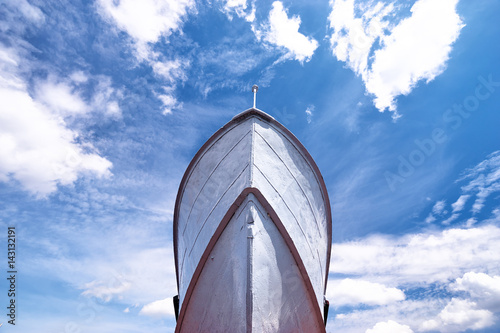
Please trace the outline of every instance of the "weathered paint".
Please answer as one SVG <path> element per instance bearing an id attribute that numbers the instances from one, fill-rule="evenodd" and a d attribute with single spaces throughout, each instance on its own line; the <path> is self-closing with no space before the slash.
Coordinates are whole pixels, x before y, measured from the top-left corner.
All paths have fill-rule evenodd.
<path id="1" fill-rule="evenodd" d="M 250 109 L 237 116 L 211 137 L 195 156 L 182 180 L 177 199 L 174 216 L 174 246 L 180 303 L 180 313 L 177 331 L 189 332 L 208 331 L 274 331 L 291 332 L 295 331 L 322 332 L 325 327 L 321 323 L 331 244 L 331 217 L 328 197 L 324 183 L 315 163 L 300 142 L 285 128 L 268 115 L 256 109 Z"/>

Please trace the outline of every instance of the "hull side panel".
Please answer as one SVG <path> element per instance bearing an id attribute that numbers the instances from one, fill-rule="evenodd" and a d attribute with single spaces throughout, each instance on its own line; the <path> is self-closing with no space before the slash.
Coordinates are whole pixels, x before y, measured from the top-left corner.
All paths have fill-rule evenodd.
<path id="1" fill-rule="evenodd" d="M 326 198 L 321 187 L 322 179 L 317 179 L 322 175 L 317 175 L 313 168 L 301 151 L 288 137 L 272 124 L 268 124 L 257 118 L 255 127 L 255 131 L 265 142 L 279 157 L 300 186 L 301 192 L 308 198 L 308 205 L 315 217 L 315 223 L 322 234 L 328 229 L 328 218 L 325 205 Z"/>
<path id="2" fill-rule="evenodd" d="M 254 143 L 254 163 L 256 170 L 253 175 L 253 186 L 259 188 L 263 194 L 269 201 L 286 227 L 298 250 L 312 282 L 320 309 L 324 311 L 322 306 L 325 284 L 327 253 L 329 249 L 324 202 L 318 181 L 312 169 L 304 157 L 287 138 L 271 125 L 262 123 L 259 119 L 256 124 Z"/>
<path id="3" fill-rule="evenodd" d="M 247 256 L 247 233 L 245 219 L 241 209 L 232 218 L 221 235 L 211 252 L 195 287 L 188 303 L 180 332 L 192 333 L 201 332 L 229 332 L 242 333 L 247 332 L 246 324 Z"/>
<path id="4" fill-rule="evenodd" d="M 188 177 L 182 196 L 177 222 L 177 248 L 181 250 L 178 254 L 179 286 L 179 297 L 183 298 L 194 271 L 210 239 L 225 213 L 238 195 L 249 185 L 250 173 L 249 163 L 250 159 L 252 122 L 248 121 L 229 130 L 210 146 L 208 150 L 203 153 Z"/>
<path id="5" fill-rule="evenodd" d="M 324 326 L 322 322 L 317 320 L 316 312 L 318 308 L 312 303 L 317 301 L 308 293 L 296 262 L 278 229 L 259 202 L 250 195 L 255 203 L 254 222 L 252 226 L 253 245 L 252 250 L 252 302 L 253 306 L 252 315 L 252 332 L 281 332 L 285 333 L 302 332 L 324 332 Z"/>

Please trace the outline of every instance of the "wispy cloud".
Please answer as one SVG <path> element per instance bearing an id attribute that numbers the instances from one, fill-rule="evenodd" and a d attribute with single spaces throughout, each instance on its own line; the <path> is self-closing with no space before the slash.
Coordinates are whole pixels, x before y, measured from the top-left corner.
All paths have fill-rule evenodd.
<path id="1" fill-rule="evenodd" d="M 21 0 L 15 3 L 18 10 L 22 13 L 22 15 L 30 21 L 33 22 L 37 23 L 41 23 L 45 20 L 45 16 L 44 16 L 42 11 L 37 7 L 30 4 L 25 0 Z"/>
<path id="2" fill-rule="evenodd" d="M 459 212 L 463 210 L 464 206 L 468 199 L 469 199 L 470 195 L 461 195 L 457 200 L 457 201 L 452 204 L 453 212 L 454 213 Z"/>
<path id="3" fill-rule="evenodd" d="M 417 0 L 411 8 L 411 16 L 403 19 L 397 24 L 392 23 L 397 7 L 392 4 L 385 5 L 381 2 L 367 4 L 352 0 L 331 0 L 332 11 L 329 17 L 330 26 L 333 31 L 330 39 L 333 53 L 340 61 L 344 61 L 353 71 L 363 79 L 367 92 L 374 95 L 374 104 L 381 111 L 387 110 L 396 111 L 396 98 L 400 95 L 407 95 L 413 90 L 419 81 L 429 82 L 444 71 L 452 46 L 464 25 L 456 12 L 457 0 L 436 1 L 428 0 Z"/>
<path id="4" fill-rule="evenodd" d="M 459 217 L 459 214 L 455 213 L 451 215 L 451 216 L 444 220 L 442 222 L 443 225 L 449 225 Z"/>
<path id="5" fill-rule="evenodd" d="M 167 81 L 173 83 L 179 80 L 185 81 L 186 75 L 183 68 L 189 65 L 189 64 L 178 59 L 171 61 L 157 61 L 152 63 L 153 72 L 158 75 Z"/>
<path id="6" fill-rule="evenodd" d="M 242 38 L 239 40 L 234 40 L 230 43 L 227 42 L 216 45 L 208 50 L 200 53 L 198 59 L 198 63 L 203 69 L 212 73 L 216 70 L 222 70 L 227 73 L 227 77 L 238 77 L 247 73 L 259 65 L 263 58 L 253 46 L 249 46 L 250 42 Z"/>
<path id="7" fill-rule="evenodd" d="M 446 208 L 446 201 L 444 200 L 440 200 L 436 202 L 432 208 L 432 210 L 429 214 L 425 220 L 426 223 L 431 223 L 444 216 L 448 214 L 448 210 L 444 209 Z M 454 214 L 442 221 L 442 224 L 447 225 L 448 225 L 459 217 L 459 214 L 454 213 Z"/>
<path id="8" fill-rule="evenodd" d="M 246 21 L 251 22 L 255 21 L 255 10 L 256 12 L 255 4 L 255 0 L 252 1 L 250 9 L 248 5 L 247 0 L 224 0 L 224 5 L 223 10 L 231 21 L 234 13 L 241 18 L 245 18 Z"/>
<path id="9" fill-rule="evenodd" d="M 164 115 L 171 114 L 174 110 L 182 108 L 182 102 L 179 102 L 175 96 L 175 90 L 178 84 L 180 84 L 187 80 L 186 70 L 190 65 L 189 60 L 182 60 L 177 59 L 173 60 L 150 60 L 150 65 L 152 66 L 153 72 L 162 80 L 167 82 L 158 92 L 155 92 L 155 96 L 161 101 L 163 105 L 162 112 Z"/>
<path id="10" fill-rule="evenodd" d="M 483 209 L 486 199 L 493 193 L 500 191 L 500 151 L 496 151 L 491 154 L 483 161 L 474 167 L 466 171 L 462 178 L 457 181 L 469 180 L 468 184 L 462 187 L 462 191 L 467 194 L 474 195 L 475 199 L 472 207 L 472 211 L 475 215 Z"/>
<path id="11" fill-rule="evenodd" d="M 88 296 L 93 296 L 98 298 L 104 301 L 104 302 L 108 302 L 112 299 L 114 295 L 119 295 L 127 291 L 131 287 L 131 283 L 127 281 L 121 281 L 121 279 L 117 279 L 118 284 L 112 284 L 108 282 L 110 281 L 95 280 L 91 282 L 84 285 L 85 290 L 81 295 Z"/>
<path id="12" fill-rule="evenodd" d="M 72 244 L 71 251 L 81 251 L 84 255 L 84 259 L 65 253 L 68 244 L 62 244 L 59 250 L 52 254 L 37 255 L 29 261 L 32 268 L 26 270 L 26 274 L 31 277 L 38 270 L 46 271 L 44 278 L 56 279 L 80 291 L 82 296 L 91 299 L 98 299 L 100 304 L 108 303 L 121 304 L 124 308 L 138 305 L 142 307 L 153 302 L 159 298 L 172 298 L 176 293 L 175 275 L 172 246 L 168 243 L 166 247 L 153 246 L 143 247 L 138 251 L 139 244 L 155 238 L 155 234 L 159 234 L 158 230 L 163 228 L 149 227 L 147 231 L 142 230 L 142 234 L 138 231 L 137 226 L 129 225 L 123 230 L 107 230 L 107 228 L 93 228 L 94 232 L 99 229 L 102 235 L 96 238 L 91 236 L 87 228 L 73 227 L 69 230 L 55 229 L 53 233 L 65 236 Z M 93 249 L 84 246 L 83 242 L 93 245 Z M 130 244 L 126 246 L 122 244 L 128 240 Z M 34 248 L 39 245 L 40 241 L 36 241 Z M 154 265 L 150 263 L 164 263 L 161 265 Z M 49 274 L 49 267 L 53 268 Z"/>
<path id="13" fill-rule="evenodd" d="M 309 61 L 318 46 L 318 42 L 314 38 L 308 37 L 299 32 L 301 21 L 300 16 L 293 16 L 289 19 L 287 11 L 284 7 L 282 2 L 278 1 L 274 1 L 269 15 L 269 19 L 268 23 L 260 28 L 254 28 L 257 38 L 262 39 L 266 42 L 286 50 L 285 58 L 291 58 L 300 61 L 300 62 Z"/>
<path id="14" fill-rule="evenodd" d="M 432 213 L 437 214 L 435 215 L 440 215 L 445 213 L 445 206 L 446 202 L 443 200 L 441 200 L 436 202 L 432 209 Z"/>
<path id="15" fill-rule="evenodd" d="M 308 106 L 305 112 L 307 118 L 307 122 L 310 123 L 312 122 L 313 113 L 315 109 L 315 106 L 313 105 L 309 105 L 311 106 Z"/>
<path id="16" fill-rule="evenodd" d="M 272 57 L 276 55 L 272 52 L 266 52 L 264 46 L 256 40 L 252 32 L 248 30 L 248 26 L 244 25 L 241 29 L 235 32 L 236 35 L 232 38 L 224 38 L 216 43 L 198 51 L 197 57 L 192 61 L 192 75 L 190 78 L 194 86 L 198 88 L 203 96 L 206 97 L 211 93 L 220 89 L 229 89 L 250 92 L 251 84 L 258 83 L 260 87 L 268 85 L 268 81 L 273 78 L 269 74 L 270 68 L 269 66 L 262 71 L 260 75 L 248 75 L 253 71 L 257 70 L 267 63 L 272 62 Z M 220 72 L 224 73 L 224 75 L 213 75 Z"/>
<path id="17" fill-rule="evenodd" d="M 426 217 L 425 222 L 427 223 L 431 223 L 437 220 L 436 219 L 432 214 L 430 214 Z"/>
<path id="18" fill-rule="evenodd" d="M 478 221 L 473 217 L 482 211 L 485 206 L 485 202 L 492 194 L 500 191 L 500 151 L 496 151 L 488 155 L 486 159 L 478 164 L 474 167 L 466 170 L 460 178 L 455 182 L 460 183 L 467 181 L 467 183 L 461 187 L 461 194 L 451 206 L 451 215 L 448 216 L 450 210 L 446 208 L 446 202 L 443 200 L 437 201 L 434 205 L 426 220 L 427 223 L 432 223 L 440 218 L 443 225 L 449 225 L 453 222 L 466 220 L 465 225 L 468 228 Z M 467 216 L 468 210 L 464 210 L 471 197 L 474 201 L 470 210 L 473 216 Z M 496 217 L 495 208 L 490 212 Z"/>
<path id="19" fill-rule="evenodd" d="M 178 1 L 174 0 L 165 1 L 151 0 L 136 2 L 132 0 L 126 0 L 117 2 L 109 0 L 99 0 L 98 9 L 101 15 L 120 30 L 125 31 L 132 39 L 131 46 L 138 60 L 148 64 L 158 76 L 165 81 L 164 91 L 156 94 L 163 103 L 163 114 L 168 114 L 181 107 L 182 103 L 178 102 L 174 92 L 178 84 L 186 80 L 185 70 L 189 66 L 189 62 L 178 58 L 168 59 L 163 55 L 153 49 L 152 45 L 161 41 L 162 38 L 168 38 L 172 33 L 181 31 L 183 22 L 188 13 L 195 12 L 195 2 L 191 0 Z"/>

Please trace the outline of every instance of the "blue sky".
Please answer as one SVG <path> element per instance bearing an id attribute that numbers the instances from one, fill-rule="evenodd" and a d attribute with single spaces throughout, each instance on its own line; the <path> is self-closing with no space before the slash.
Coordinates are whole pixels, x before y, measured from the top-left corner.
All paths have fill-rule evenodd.
<path id="1" fill-rule="evenodd" d="M 477 2 L 460 0 L 372 1 L 337 0 L 327 1 L 191 0 L 51 1 L 1 1 L 0 7 L 0 224 L 6 235 L 7 226 L 17 227 L 18 315 L 15 328 L 5 322 L 1 330 L 16 332 L 172 332 L 175 325 L 171 298 L 176 292 L 172 244 L 172 218 L 175 197 L 183 172 L 199 147 L 232 116 L 252 106 L 251 86 L 258 83 L 257 107 L 276 118 L 299 138 L 319 165 L 330 195 L 333 215 L 333 248 L 327 296 L 331 303 L 327 332 L 498 332 L 500 328 L 500 72 L 499 24 L 500 2 L 493 0 Z M 7 290 L 7 280 L 2 279 L 1 290 Z M 9 301 L 2 291 L 4 306 Z"/>

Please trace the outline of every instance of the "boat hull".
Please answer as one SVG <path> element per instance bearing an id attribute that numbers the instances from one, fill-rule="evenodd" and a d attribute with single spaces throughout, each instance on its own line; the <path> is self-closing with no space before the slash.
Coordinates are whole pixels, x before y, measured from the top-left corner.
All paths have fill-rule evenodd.
<path id="1" fill-rule="evenodd" d="M 180 303 L 180 311 L 176 332 L 253 332 L 324 332 L 323 307 L 331 244 L 331 217 L 328 196 L 319 171 L 306 150 L 290 132 L 263 112 L 252 109 L 236 117 L 213 136 L 200 150 L 191 163 L 181 183 L 174 213 L 174 246 Z"/>

